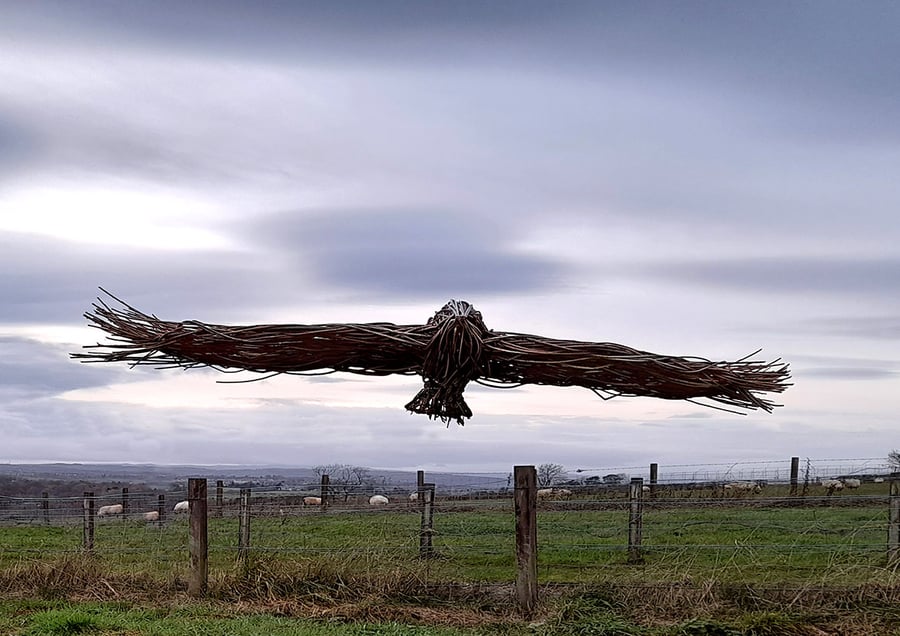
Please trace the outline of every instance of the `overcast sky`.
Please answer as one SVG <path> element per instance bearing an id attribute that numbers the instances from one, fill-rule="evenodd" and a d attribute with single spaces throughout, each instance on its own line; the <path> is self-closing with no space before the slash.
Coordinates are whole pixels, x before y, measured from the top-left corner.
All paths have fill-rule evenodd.
<path id="1" fill-rule="evenodd" d="M 879 458 L 900 441 L 900 3 L 779 2 L 689 2 L 1 2 L 0 39 L 0 461 L 96 461 L 313 465 L 338 462 L 378 467 L 508 471 L 513 464 L 555 462 L 574 468 L 779 459 Z M 789 361 L 794 383 L 775 412 L 737 416 L 685 403 L 635 397 L 603 401 L 586 390 L 542 387 L 502 391 L 473 386 L 465 394 L 476 415 L 463 428 L 408 414 L 402 406 L 418 391 L 419 378 L 292 377 L 225 385 L 221 373 L 78 364 L 67 354 L 104 338 L 82 318 L 102 287 L 162 319 L 226 323 L 423 322 L 452 297 L 471 301 L 492 329 L 572 339 L 616 342 L 657 353 L 734 360 L 762 347 L 761 359 Z"/>

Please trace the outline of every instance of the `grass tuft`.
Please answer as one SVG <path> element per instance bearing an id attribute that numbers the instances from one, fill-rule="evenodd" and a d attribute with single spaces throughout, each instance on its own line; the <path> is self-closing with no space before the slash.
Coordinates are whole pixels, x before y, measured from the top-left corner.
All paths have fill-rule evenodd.
<path id="1" fill-rule="evenodd" d="M 60 609 L 42 612 L 34 615 L 31 621 L 32 625 L 26 634 L 53 636 L 73 636 L 102 630 L 104 626 L 96 617 L 76 609 Z"/>
<path id="2" fill-rule="evenodd" d="M 0 570 L 0 595 L 9 598 L 68 599 L 78 595 L 101 599 L 115 599 L 120 597 L 141 595 L 156 596 L 171 588 L 150 570 L 128 573 L 114 573 L 101 559 L 79 554 L 73 554 L 42 561 L 22 561 Z"/>

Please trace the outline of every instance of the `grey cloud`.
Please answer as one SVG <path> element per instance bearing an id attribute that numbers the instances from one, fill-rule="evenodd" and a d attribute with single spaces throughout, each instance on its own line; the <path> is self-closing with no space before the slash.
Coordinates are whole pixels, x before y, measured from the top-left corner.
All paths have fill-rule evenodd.
<path id="1" fill-rule="evenodd" d="M 896 297 L 900 292 L 900 259 L 893 258 L 873 259 L 807 258 L 752 258 L 712 261 L 684 261 L 638 266 L 632 269 L 631 273 L 673 283 L 762 292 L 859 295 L 886 298 Z"/>
<path id="2" fill-rule="evenodd" d="M 24 168 L 31 160 L 37 156 L 44 145 L 39 135 L 28 129 L 23 121 L 6 113 L 0 102 L 0 165 L 3 169 L 0 179 L 7 179 L 13 174 Z"/>
<path id="3" fill-rule="evenodd" d="M 145 70 L 151 90 L 145 87 L 139 95 L 134 94 L 133 75 L 117 77 L 115 67 L 110 67 L 107 91 L 98 95 L 81 93 L 76 82 L 64 88 L 36 83 L 36 88 L 18 104 L 7 109 L 12 115 L 0 120 L 0 166 L 6 168 L 0 179 L 9 181 L 24 169 L 51 175 L 112 174 L 172 185 L 192 186 L 233 181 L 243 177 L 241 161 L 223 161 L 221 148 L 198 147 L 189 134 L 200 117 L 189 112 L 171 116 L 184 105 L 170 96 L 197 90 L 195 85 L 186 86 L 171 77 L 153 76 L 153 71 Z M 161 114 L 155 118 L 137 117 L 128 103 L 134 99 L 154 103 Z M 256 171 L 266 175 L 265 167 Z M 49 100 L 44 92 L 52 93 Z"/>
<path id="4" fill-rule="evenodd" d="M 0 269 L 6 273 L 0 279 L 0 293 L 6 300 L 0 307 L 0 322 L 82 323 L 82 314 L 91 308 L 91 303 L 99 293 L 98 286 L 102 286 L 132 305 L 170 320 L 197 319 L 212 323 L 228 320 L 249 310 L 300 298 L 304 290 L 296 285 L 282 285 L 278 276 L 269 273 L 265 261 L 244 253 L 216 252 L 195 252 L 187 253 L 74 244 L 22 234 L 0 233 Z"/>
<path id="5" fill-rule="evenodd" d="M 481 5 L 351 4 L 353 10 L 315 5 L 248 7 L 238 2 L 221 7 L 148 5 L 23 4 L 10 10 L 19 20 L 58 36 L 81 25 L 77 46 L 87 51 L 100 32 L 108 56 L 135 39 L 175 56 L 192 54 L 167 47 L 171 40 L 189 49 L 205 41 L 217 44 L 216 69 L 225 68 L 229 55 L 246 62 L 254 47 L 287 46 L 261 67 L 244 65 L 197 80 L 189 71 L 146 70 L 146 81 L 132 82 L 134 67 L 110 65 L 103 95 L 82 95 L 74 79 L 54 107 L 37 89 L 17 115 L 49 142 L 40 148 L 44 171 L 128 175 L 193 189 L 245 186 L 293 188 L 354 180 L 405 189 L 416 201 L 456 191 L 477 201 L 503 200 L 526 209 L 615 208 L 626 222 L 643 215 L 655 222 L 695 222 L 707 228 L 773 229 L 819 235 L 850 226 L 851 211 L 864 207 L 885 236 L 896 235 L 897 184 L 881 153 L 858 155 L 860 138 L 890 151 L 889 139 L 900 138 L 899 119 L 882 106 L 838 105 L 851 98 L 863 100 L 871 91 L 900 91 L 900 80 L 892 81 L 900 55 L 885 54 L 897 39 L 878 36 L 883 23 L 873 17 L 891 6 L 873 3 L 869 12 L 848 9 L 842 21 L 840 6 L 783 8 L 776 2 L 750 14 L 701 4 L 673 9 L 639 3 L 622 5 L 585 2 L 556 6 Z M 324 96 L 338 108 L 308 111 L 307 97 L 291 70 L 309 68 L 316 55 L 350 58 L 351 73 L 328 66 Z M 750 85 L 773 80 L 793 68 L 782 89 L 836 81 L 835 97 L 783 99 L 783 90 L 764 100 Z M 471 58 L 480 71 L 395 75 L 391 71 L 437 58 L 452 72 Z M 253 99 L 233 88 L 232 77 L 243 85 L 259 82 L 273 90 L 272 99 Z M 538 72 L 485 75 L 480 72 L 505 57 L 509 65 Z M 577 81 L 560 80 L 559 58 L 577 60 Z M 837 138 L 848 152 L 819 152 L 829 138 Z M 870 71 L 882 80 L 846 91 L 846 82 L 862 82 Z M 353 73 L 379 59 L 384 73 Z M 361 108 L 346 103 L 348 94 L 334 86 L 347 83 Z M 784 141 L 804 134 L 816 147 Z M 290 120 L 295 108 L 312 123 Z M 864 192 L 846 188 L 852 182 L 865 183 Z M 870 21 L 871 34 L 854 39 Z M 421 55 L 408 54 L 421 41 Z M 883 101 L 896 107 L 900 97 Z"/>
<path id="6" fill-rule="evenodd" d="M 830 380 L 846 380 L 851 381 L 880 380 L 891 379 L 900 375 L 900 360 L 820 355 L 801 355 L 791 357 L 793 377 L 801 382 L 803 378 Z"/>
<path id="7" fill-rule="evenodd" d="M 792 356 L 792 361 L 814 367 L 860 367 L 884 369 L 895 369 L 900 367 L 900 360 L 892 359 L 824 355 L 803 355 L 801 354 Z"/>
<path id="8" fill-rule="evenodd" d="M 860 368 L 838 367 L 832 368 L 824 367 L 818 368 L 798 369 L 794 371 L 794 376 L 798 381 L 805 377 L 813 377 L 832 380 L 879 380 L 890 379 L 899 376 L 900 372 L 877 368 Z"/>
<path id="9" fill-rule="evenodd" d="M 310 268 L 324 284 L 352 290 L 361 295 L 387 295 L 391 297 L 442 299 L 478 294 L 538 291 L 559 286 L 564 269 L 561 263 L 542 257 L 516 252 L 513 245 L 514 235 L 506 235 L 500 219 L 426 210 L 334 210 L 315 214 L 286 214 L 271 217 L 251 230 L 263 241 L 295 256 L 299 265 Z"/>
<path id="10" fill-rule="evenodd" d="M 0 375 L 4 389 L 13 390 L 21 397 L 28 396 L 32 398 L 57 395 L 70 390 L 107 385 L 112 382 L 135 380 L 139 378 L 135 375 L 125 374 L 121 369 L 105 368 L 89 368 L 69 360 L 69 352 L 67 347 L 42 343 L 25 338 L 11 337 L 0 337 Z"/>
<path id="11" fill-rule="evenodd" d="M 863 316 L 853 317 L 849 316 L 837 318 L 820 318 L 804 321 L 801 326 L 804 331 L 827 335 L 847 336 L 879 340 L 900 340 L 900 316 Z"/>
<path id="12" fill-rule="evenodd" d="M 797 123 L 815 128 L 815 134 L 845 134 L 845 128 L 855 128 L 877 141 L 876 131 L 897 135 L 896 118 L 900 95 L 900 44 L 894 34 L 900 11 L 895 2 L 872 0 L 860 6 L 839 2 L 770 2 L 755 3 L 753 11 L 741 11 L 730 5 L 702 2 L 674 5 L 655 2 L 482 3 L 352 2 L 339 4 L 307 2 L 249 5 L 239 2 L 203 3 L 15 3 L 5 7 L 5 27 L 13 34 L 73 39 L 80 44 L 96 40 L 117 45 L 199 51 L 220 58 L 273 58 L 313 64 L 353 63 L 358 65 L 413 66 L 430 65 L 529 68 L 598 78 L 611 69 L 658 83 L 705 84 L 747 96 L 787 94 L 798 107 L 783 130 L 796 133 Z"/>
<path id="13" fill-rule="evenodd" d="M 669 419 L 707 419 L 713 417 L 713 414 L 705 412 L 693 412 L 691 413 L 679 414 L 671 416 Z M 654 425 L 652 424 L 644 423 L 647 425 Z"/>
<path id="14" fill-rule="evenodd" d="M 378 467 L 444 466 L 472 470 L 508 470 L 513 464 L 559 462 L 573 469 L 580 466 L 637 466 L 659 461 L 662 469 L 675 464 L 733 461 L 750 458 L 771 459 L 789 455 L 785 448 L 800 449 L 810 457 L 872 457 L 883 454 L 878 440 L 842 429 L 822 436 L 807 414 L 798 422 L 773 416 L 741 418 L 715 416 L 702 420 L 670 419 L 665 426 L 649 427 L 594 418 L 529 418 L 529 427 L 522 429 L 522 416 L 479 416 L 464 427 L 451 427 L 392 409 L 331 409 L 296 403 L 272 404 L 254 411 L 217 409 L 157 409 L 109 403 L 65 403 L 61 400 L 43 399 L 0 408 L 0 422 L 8 438 L 0 457 L 13 460 L 110 461 L 152 462 L 162 464 L 207 464 L 224 463 L 305 466 L 336 462 Z M 703 447 L 689 441 L 703 438 Z M 878 419 L 869 417 L 860 427 Z"/>

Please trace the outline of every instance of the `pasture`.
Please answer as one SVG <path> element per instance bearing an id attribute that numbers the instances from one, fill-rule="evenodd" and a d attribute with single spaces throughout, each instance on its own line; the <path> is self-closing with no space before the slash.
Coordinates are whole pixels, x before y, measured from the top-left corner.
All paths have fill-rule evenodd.
<path id="1" fill-rule="evenodd" d="M 524 623 L 515 610 L 516 551 L 513 500 L 509 497 L 436 499 L 432 558 L 422 558 L 420 551 L 421 514 L 417 503 L 399 500 L 377 508 L 351 502 L 327 507 L 307 506 L 285 493 L 257 492 L 250 501 L 249 549 L 242 553 L 240 511 L 236 498 L 227 497 L 221 509 L 211 503 L 208 520 L 209 590 L 205 601 L 189 599 L 185 593 L 190 573 L 188 516 L 169 513 L 162 524 L 144 522 L 139 506 L 130 514 L 95 519 L 92 551 L 83 549 L 84 529 L 77 506 L 61 506 L 47 523 L 33 504 L 34 518 L 11 514 L 0 528 L 0 591 L 8 601 L 122 600 L 155 607 L 177 599 L 192 606 L 206 602 L 261 612 L 290 607 L 291 615 L 378 623 L 394 621 L 441 625 L 443 629 L 467 629 L 476 624 L 515 633 Z M 575 492 L 570 499 L 538 503 L 538 575 L 542 621 L 611 619 L 610 612 L 636 630 L 715 617 L 735 624 L 762 610 L 843 615 L 864 607 L 867 618 L 888 626 L 900 619 L 890 607 L 900 599 L 900 578 L 887 553 L 889 484 L 869 484 L 849 494 L 789 497 L 786 487 L 770 486 L 760 495 L 735 496 L 714 490 L 666 488 L 644 502 L 642 560 L 637 564 L 628 560 L 628 501 L 621 490 Z"/>
<path id="2" fill-rule="evenodd" d="M 626 560 L 627 520 L 622 511 L 570 509 L 560 504 L 538 513 L 539 577 L 540 582 L 573 583 L 667 581 L 692 579 L 800 585 L 817 584 L 894 583 L 895 571 L 886 566 L 886 504 L 878 499 L 840 507 L 788 507 L 707 505 L 703 507 L 676 505 L 644 512 L 644 564 L 632 565 Z M 326 561 L 331 568 L 344 563 L 356 573 L 376 576 L 385 571 L 408 571 L 426 583 L 509 583 L 515 576 L 514 516 L 510 504 L 440 510 L 436 513 L 434 543 L 438 558 L 419 560 L 419 515 L 413 510 L 367 512 L 305 511 L 284 516 L 255 516 L 252 521 L 251 558 L 310 564 Z M 160 527 L 139 520 L 119 517 L 103 519 L 95 528 L 93 557 L 114 573 L 149 572 L 165 581 L 185 576 L 189 568 L 187 546 L 188 526 L 186 517 L 174 518 Z M 48 526 L 36 524 L 0 528 L 0 567 L 7 568 L 60 556 L 81 554 L 82 528 L 78 523 Z M 209 518 L 210 571 L 213 578 L 239 570 L 237 517 Z"/>
<path id="3" fill-rule="evenodd" d="M 811 496 L 791 496 L 787 485 L 769 485 L 760 493 L 738 493 L 720 488 L 666 484 L 643 500 L 641 560 L 629 559 L 629 501 L 627 488 L 576 489 L 565 498 L 537 501 L 539 608 L 524 618 L 516 608 L 516 518 L 512 493 L 437 498 L 434 505 L 432 551 L 426 559 L 420 550 L 423 514 L 419 504 L 396 492 L 388 506 L 368 506 L 368 496 L 342 498 L 326 507 L 303 504 L 303 495 L 259 489 L 249 494 L 244 508 L 234 490 L 208 500 L 208 591 L 201 600 L 187 594 L 191 572 L 189 515 L 171 511 L 185 491 L 168 493 L 162 523 L 146 522 L 142 514 L 156 505 L 157 493 L 131 493 L 129 514 L 93 517 L 91 549 L 85 549 L 86 524 L 82 499 L 0 499 L 0 633 L 20 634 L 92 632 L 142 634 L 250 633 L 291 634 L 638 634 L 645 636 L 688 634 L 770 634 L 891 633 L 900 627 L 900 577 L 888 553 L 889 483 L 864 483 L 861 488 L 830 495 L 810 488 Z M 96 497 L 96 506 L 119 503 L 122 494 Z"/>

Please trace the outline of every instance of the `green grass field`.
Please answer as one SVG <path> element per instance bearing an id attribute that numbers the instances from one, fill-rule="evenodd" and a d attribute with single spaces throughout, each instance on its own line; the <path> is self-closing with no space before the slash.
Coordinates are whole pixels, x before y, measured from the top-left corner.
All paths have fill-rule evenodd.
<path id="1" fill-rule="evenodd" d="M 539 575 L 541 582 L 578 583 L 642 581 L 651 571 L 655 580 L 708 579 L 731 582 L 802 585 L 834 581 L 844 584 L 896 583 L 896 573 L 886 562 L 887 511 L 883 501 L 844 507 L 723 506 L 719 505 L 646 505 L 643 521 L 643 565 L 630 565 L 626 557 L 628 514 L 623 510 L 586 510 L 561 504 L 538 513 Z M 497 503 L 491 506 L 438 509 L 435 518 L 434 547 L 439 559 L 418 559 L 420 517 L 414 509 L 360 513 L 307 511 L 282 517 L 258 516 L 251 519 L 251 557 L 283 561 L 344 563 L 358 573 L 400 569 L 429 582 L 512 582 L 515 578 L 514 518 L 510 504 Z M 134 519 L 105 518 L 95 525 L 94 556 L 113 572 L 151 572 L 167 580 L 188 572 L 188 530 L 186 517 L 177 517 L 160 528 Z M 0 568 L 82 552 L 82 527 L 76 522 L 60 525 L 31 524 L 0 528 Z M 237 567 L 238 523 L 235 517 L 209 518 L 210 573 L 232 573 Z"/>
<path id="2" fill-rule="evenodd" d="M 238 522 L 234 515 L 209 519 L 210 591 L 207 601 L 221 604 L 204 610 L 184 594 L 189 568 L 187 518 L 173 516 L 161 528 L 135 519 L 106 518 L 96 521 L 93 554 L 82 551 L 82 525 L 76 520 L 0 527 L 0 584 L 7 612 L 22 619 L 0 619 L 0 634 L 76 633 L 85 600 L 127 599 L 126 605 L 90 609 L 85 629 L 103 633 L 201 634 L 206 633 L 332 634 L 337 633 L 383 634 L 556 633 L 662 634 L 817 633 L 746 627 L 753 617 L 779 625 L 822 624 L 816 611 L 835 616 L 854 611 L 843 598 L 849 594 L 870 622 L 892 627 L 900 588 L 897 570 L 887 562 L 887 503 L 879 497 L 801 507 L 785 505 L 782 500 L 745 502 L 662 500 L 646 503 L 643 521 L 643 563 L 630 565 L 627 556 L 628 517 L 625 506 L 579 499 L 543 506 L 538 514 L 539 580 L 543 590 L 542 618 L 527 630 L 516 616 L 512 583 L 516 580 L 512 501 L 439 503 L 434 517 L 436 558 L 421 559 L 418 552 L 420 516 L 414 507 L 369 511 L 295 509 L 252 518 L 249 558 L 238 559 Z M 158 605 L 171 596 L 188 605 L 161 613 Z M 287 606 L 292 617 L 317 618 L 311 622 L 280 621 Z M 417 632 L 416 622 L 432 626 L 433 631 Z M 342 626 L 322 625 L 322 617 L 340 622 Z M 766 607 L 776 613 L 759 618 Z"/>

